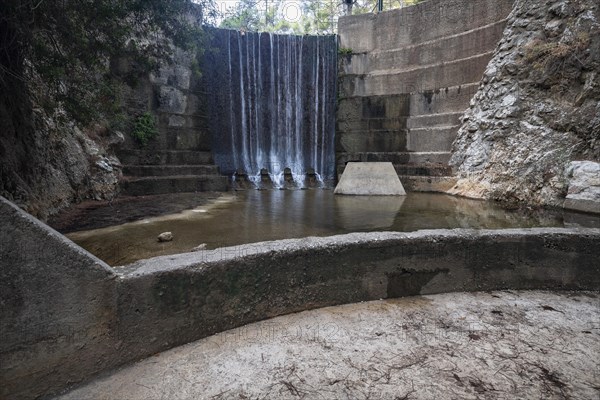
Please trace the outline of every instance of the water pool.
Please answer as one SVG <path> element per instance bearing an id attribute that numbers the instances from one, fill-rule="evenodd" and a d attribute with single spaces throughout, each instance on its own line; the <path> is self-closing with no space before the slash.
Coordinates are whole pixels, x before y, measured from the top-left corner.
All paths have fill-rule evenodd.
<path id="1" fill-rule="evenodd" d="M 312 236 L 324 236 L 361 231 L 414 231 L 424 229 L 468 228 L 489 229 L 539 227 L 568 227 L 579 226 L 600 228 L 600 216 L 551 210 L 528 212 L 521 210 L 507 210 L 492 202 L 467 199 L 442 194 L 424 193 L 410 193 L 404 197 L 376 196 L 335 196 L 332 190 L 277 190 L 261 191 L 251 190 L 218 195 L 196 207 L 191 193 L 150 197 L 146 200 L 156 208 L 184 200 L 188 210 L 97 229 L 66 233 L 71 240 L 113 266 L 123 265 L 145 258 L 191 251 L 199 245 L 204 245 L 206 249 L 271 240 Z M 168 230 L 174 234 L 174 241 L 162 243 L 157 242 L 157 235 Z"/>

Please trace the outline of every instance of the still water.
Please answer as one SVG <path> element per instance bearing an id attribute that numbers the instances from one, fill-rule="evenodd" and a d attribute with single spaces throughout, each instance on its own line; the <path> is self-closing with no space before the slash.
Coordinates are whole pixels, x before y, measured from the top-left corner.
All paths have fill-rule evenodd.
<path id="1" fill-rule="evenodd" d="M 206 245 L 205 249 L 271 240 L 312 236 L 323 236 L 360 231 L 413 231 L 423 229 L 458 228 L 475 228 L 558 227 L 571 226 L 600 227 L 600 216 L 552 211 L 528 213 L 503 209 L 494 203 L 455 197 L 441 194 L 411 193 L 404 197 L 381 196 L 334 196 L 332 190 L 270 190 L 229 193 L 198 207 L 179 213 L 150 218 L 115 226 L 66 234 L 70 239 L 111 265 L 123 265 L 145 258 L 191 251 L 199 245 Z M 157 242 L 157 235 L 166 231 L 173 232 L 174 238 L 173 242 L 161 243 Z"/>

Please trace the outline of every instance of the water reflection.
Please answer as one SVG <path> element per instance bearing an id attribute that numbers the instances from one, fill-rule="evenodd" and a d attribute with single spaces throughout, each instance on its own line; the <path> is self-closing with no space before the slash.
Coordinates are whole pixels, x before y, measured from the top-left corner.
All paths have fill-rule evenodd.
<path id="1" fill-rule="evenodd" d="M 224 195 L 210 204 L 188 211 L 111 227 L 68 234 L 68 237 L 111 265 L 122 265 L 143 258 L 189 251 L 204 242 L 207 249 L 261 241 L 312 236 L 323 236 L 358 231 L 386 230 L 391 231 L 413 231 L 421 229 L 468 228 L 563 227 L 568 220 L 568 226 L 600 227 L 600 217 L 588 215 L 546 211 L 530 214 L 502 209 L 494 203 L 472 200 L 439 194 L 413 193 L 398 197 L 374 197 L 334 196 L 332 190 L 280 190 L 252 191 Z M 157 235 L 165 231 L 172 231 L 175 238 L 172 242 L 160 243 L 156 241 Z"/>
<path id="2" fill-rule="evenodd" d="M 399 212 L 407 196 L 335 196 L 334 200 L 335 208 L 337 212 L 337 221 L 340 228 L 349 231 L 385 230 L 392 227 L 395 223 L 396 216 Z"/>

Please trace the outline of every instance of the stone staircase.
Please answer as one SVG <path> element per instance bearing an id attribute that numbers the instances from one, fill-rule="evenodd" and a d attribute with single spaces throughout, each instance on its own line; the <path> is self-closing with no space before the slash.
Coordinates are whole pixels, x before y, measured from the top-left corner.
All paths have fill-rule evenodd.
<path id="1" fill-rule="evenodd" d="M 228 178 L 220 174 L 218 167 L 214 165 L 211 153 L 207 151 L 177 150 L 123 150 L 119 156 L 124 166 L 123 171 L 124 176 L 121 185 L 121 193 L 133 196 L 172 193 L 210 191 L 228 191 Z"/>
<path id="2" fill-rule="evenodd" d="M 122 194 L 135 196 L 187 192 L 214 191 L 225 191 L 229 189 L 228 177 L 222 176 L 214 162 L 211 152 L 211 140 L 206 127 L 206 118 L 202 113 L 201 100 L 204 94 L 197 76 L 192 73 L 193 55 L 182 50 L 175 49 L 173 62 L 163 64 L 146 79 L 141 80 L 124 95 L 129 112 L 133 115 L 140 115 L 149 110 L 155 118 L 158 134 L 142 148 L 130 135 L 126 135 L 125 141 L 118 155 L 123 167 L 123 178 L 120 184 Z"/>

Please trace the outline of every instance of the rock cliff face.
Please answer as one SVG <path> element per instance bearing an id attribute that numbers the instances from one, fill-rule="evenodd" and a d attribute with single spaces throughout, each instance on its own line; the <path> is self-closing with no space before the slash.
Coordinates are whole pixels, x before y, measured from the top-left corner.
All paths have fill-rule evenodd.
<path id="1" fill-rule="evenodd" d="M 16 112 L 25 113 L 26 117 L 21 119 L 27 121 L 24 126 L 14 126 L 10 108 L 3 100 L 0 105 L 0 195 L 11 200 L 36 217 L 43 219 L 65 207 L 86 198 L 99 199 L 111 199 L 118 189 L 118 181 L 121 173 L 119 161 L 112 154 L 113 146 L 123 141 L 123 136 L 107 129 L 98 124 L 88 128 L 84 131 L 62 114 L 50 115 L 34 103 L 32 108 L 27 107 Z"/>
<path id="2" fill-rule="evenodd" d="M 593 163 L 600 161 L 600 4 L 595 0 L 517 0 L 510 16 L 503 36 L 485 72 L 479 88 L 462 120 L 462 125 L 453 146 L 453 153 L 450 163 L 455 169 L 459 181 L 449 192 L 469 197 L 494 199 L 509 202 L 523 202 L 528 204 L 562 206 L 569 189 L 569 181 L 573 176 L 573 160 L 584 160 Z"/>
<path id="3" fill-rule="evenodd" d="M 151 74 L 136 74 L 131 60 L 123 59 L 113 60 L 112 70 L 120 84 L 122 116 L 127 121 L 123 127 L 123 133 L 110 127 L 110 122 L 96 121 L 85 127 L 77 124 L 57 107 L 52 112 L 42 106 L 47 97 L 45 85 L 31 72 L 33 83 L 29 86 L 37 88 L 29 97 L 20 99 L 17 106 L 6 96 L 0 96 L 0 194 L 12 201 L 31 214 L 43 220 L 74 203 L 87 199 L 110 200 L 120 192 L 123 179 L 123 170 L 127 171 L 117 156 L 123 157 L 124 151 L 136 152 L 144 150 L 148 157 L 156 157 L 160 151 L 170 146 L 178 148 L 199 147 L 198 141 L 209 142 L 204 132 L 192 129 L 197 118 L 184 110 L 197 108 L 198 98 L 191 93 L 190 86 L 192 57 L 174 48 L 174 59 L 160 60 L 159 68 Z M 146 148 L 137 143 L 131 134 L 133 121 L 145 112 L 150 112 L 157 120 L 158 135 L 149 142 Z M 12 91 L 25 93 L 25 89 L 17 86 Z M 128 82 L 127 76 L 136 76 L 135 83 Z M 131 157 L 123 159 L 131 163 Z"/>

